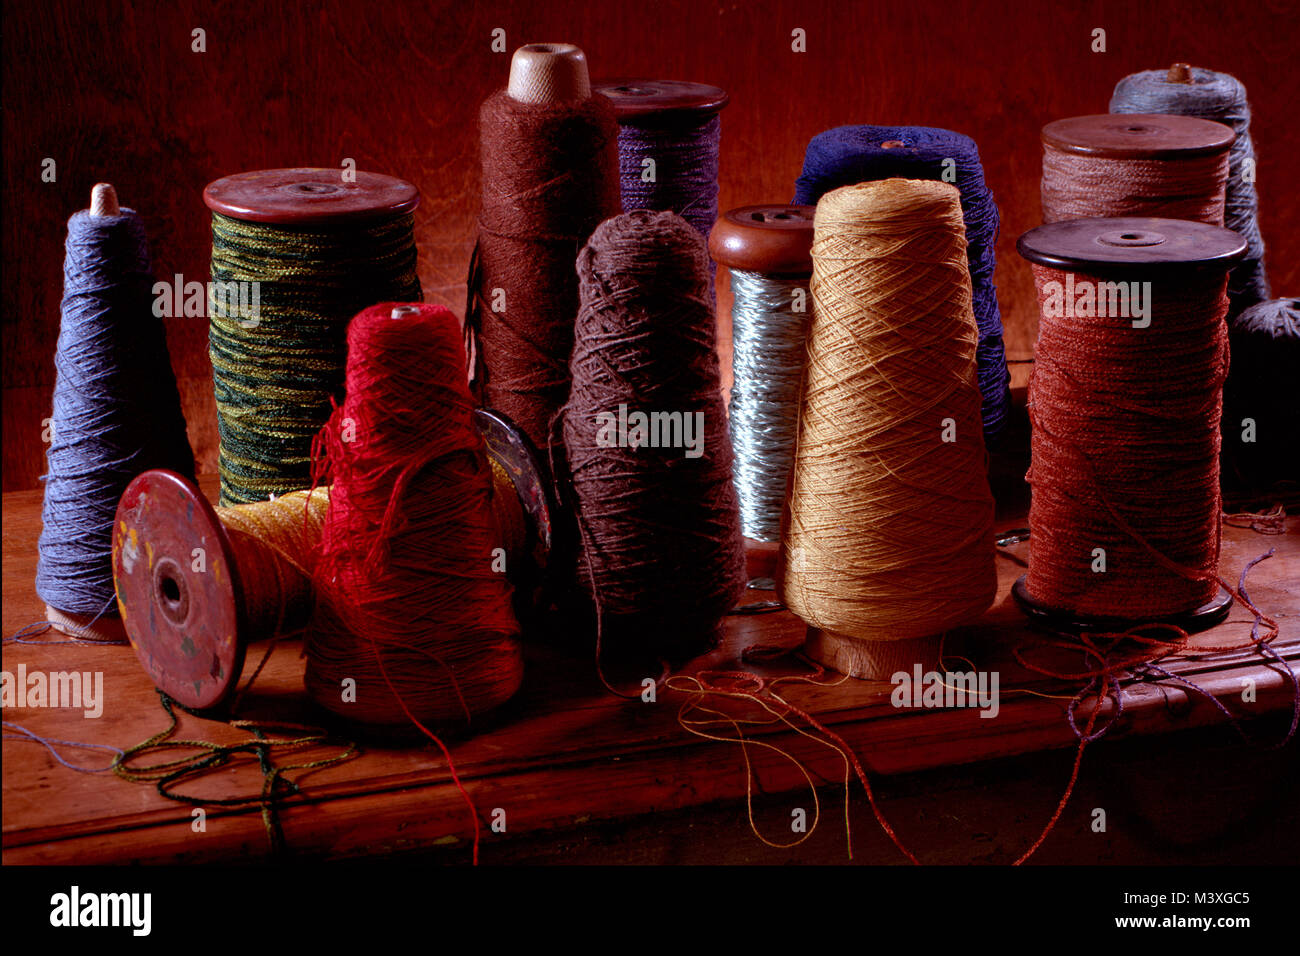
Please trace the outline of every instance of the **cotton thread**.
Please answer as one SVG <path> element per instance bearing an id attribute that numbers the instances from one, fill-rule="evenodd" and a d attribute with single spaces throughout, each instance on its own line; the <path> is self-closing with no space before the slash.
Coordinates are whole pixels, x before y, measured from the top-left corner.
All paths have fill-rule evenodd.
<path id="1" fill-rule="evenodd" d="M 358 311 L 380 300 L 420 301 L 412 215 L 383 216 L 373 221 L 284 225 L 244 221 L 214 212 L 210 304 L 210 346 L 220 438 L 221 504 L 226 505 L 256 501 L 306 488 L 310 482 L 312 440 L 331 413 L 331 402 L 342 396 L 347 323 Z M 258 283 L 261 313 L 253 319 L 216 292 L 219 283 Z"/>
<path id="2" fill-rule="evenodd" d="M 48 605 L 60 611 L 97 618 L 117 616 L 111 566 L 112 525 L 118 497 L 137 472 L 161 466 L 192 476 L 194 467 L 162 322 L 153 312 L 151 261 L 142 219 L 133 209 L 124 208 L 116 215 L 73 214 L 68 223 L 60 333 L 55 357 L 56 375 L 35 590 Z"/>
<path id="3" fill-rule="evenodd" d="M 1172 278 L 1152 273 L 1150 328 L 1136 328 L 1125 318 L 1053 315 L 1046 302 L 1066 277 L 1062 271 L 1032 264 L 1042 314 L 1030 392 L 1032 463 L 1026 480 L 1032 485 L 1028 593 L 1046 606 L 1083 615 L 1140 620 L 1191 611 L 1216 595 L 1221 503 L 1218 478 L 1219 426 L 1223 384 L 1228 368 L 1225 274 L 1218 270 L 1185 271 Z M 1112 278 L 1075 271 L 1074 284 L 1105 282 Z M 1106 573 L 1094 572 L 1097 548 L 1104 550 Z"/>
<path id="4" fill-rule="evenodd" d="M 1071 219 L 1132 216 L 1182 219 L 1216 225 L 1224 225 L 1224 190 L 1229 167 L 1227 152 L 1178 158 L 1136 159 L 1085 155 L 1061 150 L 1045 141 L 1041 185 L 1043 222 L 1048 223 Z"/>
<path id="5" fill-rule="evenodd" d="M 899 640 L 933 635 L 978 616 L 992 602 L 996 589 L 992 533 L 994 504 L 987 482 L 975 358 L 978 332 L 973 318 L 959 192 L 946 183 L 892 179 L 837 189 L 823 196 L 816 212 L 811 286 L 813 314 L 783 549 L 787 559 L 783 590 L 786 604 L 811 626 L 861 640 Z"/>
<path id="6" fill-rule="evenodd" d="M 618 129 L 611 104 L 603 97 L 553 103 L 521 103 L 503 90 L 486 99 L 480 113 L 482 200 L 477 243 L 470 271 L 466 326 L 480 344 L 474 377 L 484 405 L 502 411 L 543 451 L 554 445 L 550 428 L 569 391 L 569 360 L 579 299 L 573 258 L 599 222 L 619 211 Z"/>
<path id="7" fill-rule="evenodd" d="M 895 178 L 938 181 L 955 184 L 960 191 L 974 313 L 979 332 L 977 361 L 985 438 L 992 440 L 1003 430 L 1010 405 L 1009 375 L 1002 336 L 1003 330 L 993 277 L 996 263 L 995 246 L 999 230 L 999 214 L 992 193 L 986 183 L 976 143 L 967 136 L 948 130 L 924 127 L 842 126 L 820 133 L 811 140 L 806 151 L 802 173 L 796 183 L 795 203 L 816 204 L 825 193 L 846 185 Z"/>
<path id="8" fill-rule="evenodd" d="M 1185 82 L 1171 81 L 1169 70 L 1151 70 L 1130 74 L 1117 83 L 1109 105 L 1110 112 L 1118 114 L 1149 113 L 1185 115 L 1222 123 L 1235 131 L 1236 137 L 1230 149 L 1223 225 L 1241 235 L 1247 242 L 1247 255 L 1231 272 L 1229 280 L 1230 317 L 1270 297 L 1270 289 L 1264 263 L 1264 244 L 1258 224 L 1258 200 L 1255 182 L 1256 155 L 1249 129 L 1251 114 L 1245 86 L 1232 75 L 1198 67 L 1186 70 Z"/>
<path id="9" fill-rule="evenodd" d="M 779 541 L 781 520 L 795 443 L 806 340 L 812 318 L 806 278 L 780 278 L 732 268 L 733 382 L 729 412 L 729 426 L 735 457 L 734 473 L 744 535 L 759 541 Z"/>
<path id="10" fill-rule="evenodd" d="M 636 210 L 602 222 L 578 257 L 580 303 L 572 361 L 572 391 L 563 413 L 563 438 L 579 520 L 578 583 L 597 613 L 598 665 L 605 635 L 624 657 L 670 658 L 697 653 L 716 641 L 720 619 L 737 603 L 745 583 L 745 568 L 725 411 L 721 395 L 705 246 L 697 231 L 674 213 Z M 633 422 L 632 413 L 663 416 L 656 436 Z M 694 450 L 687 446 L 687 428 L 693 429 Z M 615 423 L 622 409 L 627 421 Z"/>

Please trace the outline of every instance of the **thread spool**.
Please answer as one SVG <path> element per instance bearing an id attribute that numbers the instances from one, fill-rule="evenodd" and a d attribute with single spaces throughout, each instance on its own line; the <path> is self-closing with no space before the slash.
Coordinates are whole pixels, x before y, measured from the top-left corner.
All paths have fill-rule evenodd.
<path id="1" fill-rule="evenodd" d="M 973 309 L 981 335 L 977 357 L 982 400 L 983 427 L 986 440 L 993 441 L 1003 431 L 1010 406 L 1010 376 L 1006 361 L 1000 313 L 993 279 L 996 261 L 995 245 L 999 227 L 998 208 L 985 181 L 977 145 L 971 138 L 949 130 L 924 127 L 844 126 L 821 132 L 808 143 L 801 175 L 797 181 L 794 203 L 815 204 L 828 191 L 845 185 L 896 178 L 955 183 L 961 194 L 968 251 L 968 265 L 973 293 Z"/>
<path id="2" fill-rule="evenodd" d="M 221 504 L 252 503 L 309 486 L 311 442 L 342 394 L 347 323 L 361 310 L 379 301 L 418 301 L 422 295 L 417 275 L 412 213 L 420 199 L 415 186 L 394 177 L 359 170 L 349 177 L 339 169 L 295 168 L 246 172 L 218 179 L 204 189 L 204 201 L 213 214 L 212 288 L 209 296 L 210 346 L 220 439 Z M 251 316 L 252 289 L 258 289 L 259 315 Z M 239 308 L 223 288 L 240 291 Z"/>
<path id="3" fill-rule="evenodd" d="M 1112 114 L 1154 113 L 1184 115 L 1221 123 L 1232 128 L 1236 135 L 1229 152 L 1229 170 L 1226 191 L 1224 225 L 1247 239 L 1247 255 L 1229 276 L 1230 318 L 1253 305 L 1269 298 L 1270 290 L 1264 263 L 1264 243 L 1259 230 L 1254 172 L 1256 164 L 1254 146 L 1249 130 L 1251 113 L 1245 86 L 1231 75 L 1176 62 L 1167 71 L 1151 70 L 1130 74 L 1117 83 L 1108 108 Z"/>
<path id="4" fill-rule="evenodd" d="M 720 113 L 729 101 L 727 92 L 718 87 L 695 82 L 643 79 L 613 79 L 595 84 L 596 91 L 612 101 L 619 124 L 619 149 L 622 210 L 643 209 L 674 212 L 691 224 L 707 239 L 718 215 L 718 184 Z M 653 167 L 646 166 L 646 160 L 653 160 Z"/>
<path id="5" fill-rule="evenodd" d="M 1194 631 L 1224 619 L 1232 598 L 1217 582 L 1220 510 L 1218 457 L 1221 390 L 1228 363 L 1225 323 L 1227 270 L 1245 253 L 1245 241 L 1231 231 L 1201 223 L 1154 218 L 1076 219 L 1045 225 L 1020 236 L 1017 251 L 1032 264 L 1042 313 L 1029 396 L 1032 442 L 1029 572 L 1012 587 L 1017 604 L 1033 619 L 1066 630 L 1112 629 L 1161 620 Z M 1125 283 L 1148 283 L 1147 308 L 1125 307 L 1118 290 Z M 1104 316 L 1094 314 L 1104 293 Z"/>
<path id="6" fill-rule="evenodd" d="M 734 473 L 750 577 L 771 577 L 775 573 L 782 513 L 793 454 L 807 332 L 812 316 L 808 285 L 812 267 L 810 255 L 815 207 L 777 204 L 742 206 L 724 213 L 710 233 L 709 248 L 714 261 L 730 268 L 732 294 L 733 383 L 728 414 L 734 457 Z"/>
<path id="7" fill-rule="evenodd" d="M 138 469 L 165 466 L 193 474 L 193 463 L 175 380 L 169 360 L 164 326 L 152 311 L 152 263 L 141 217 L 133 210 L 121 207 L 113 185 L 101 182 L 93 187 L 89 210 L 74 214 L 68 222 L 60 335 L 55 358 L 57 370 L 35 589 L 45 602 L 46 619 L 61 632 L 79 639 L 120 642 L 126 638 L 113 598 L 111 559 L 112 514 L 117 498 Z"/>
<path id="8" fill-rule="evenodd" d="M 1138 216 L 1189 220 L 1223 226 L 1229 148 L 1235 135 L 1221 124 L 1191 117 L 1156 114 L 1111 115 L 1103 114 L 1066 118 L 1049 123 L 1042 129 L 1043 157 L 1041 195 L 1043 222 L 1048 223 L 1077 218 Z"/>
<path id="9" fill-rule="evenodd" d="M 568 360 L 573 346 L 573 325 L 578 303 L 573 257 L 598 223 L 619 211 L 618 128 L 611 103 L 603 96 L 592 95 L 585 54 L 573 44 L 530 44 L 515 50 L 508 87 L 487 98 L 480 110 L 482 199 L 477 242 L 468 280 L 467 327 L 479 344 L 473 378 L 481 402 L 506 414 L 539 449 L 546 451 L 553 445 L 552 425 L 569 392 Z"/>
<path id="10" fill-rule="evenodd" d="M 311 578 L 329 498 L 328 488 L 295 492 L 272 501 L 215 509 L 192 482 L 170 471 L 144 471 L 128 485 L 118 506 L 113 545 L 115 583 L 127 635 L 141 663 L 158 688 L 190 710 L 216 710 L 229 703 L 242 672 L 247 648 L 257 642 L 298 633 L 308 625 L 315 598 Z M 497 414 L 479 409 L 475 418 L 492 462 L 494 482 L 493 506 L 506 556 L 507 574 L 516 590 L 518 614 L 526 621 L 546 601 L 541 597 L 551 541 L 551 512 L 538 462 L 518 431 Z M 275 547 L 259 529 L 269 524 L 281 527 Z"/>
<path id="11" fill-rule="evenodd" d="M 596 612 L 598 640 L 624 661 L 682 660 L 717 643 L 721 618 L 734 606 L 744 586 L 744 556 L 715 345 L 715 324 L 708 292 L 708 259 L 704 241 L 694 228 L 673 213 L 635 210 L 602 222 L 577 258 L 581 300 L 572 362 L 573 389 L 563 415 L 563 437 L 578 517 L 577 585 Z"/>
<path id="12" fill-rule="evenodd" d="M 994 505 L 987 481 L 976 360 L 978 329 L 974 319 L 959 191 L 948 183 L 891 179 L 839 188 L 822 196 L 816 211 L 811 252 L 813 319 L 808 339 L 806 376 L 782 548 L 784 602 L 809 625 L 805 653 L 830 667 L 859 678 L 885 679 L 916 664 L 933 667 L 943 631 L 980 616 L 996 592 L 992 528 Z"/>
<path id="13" fill-rule="evenodd" d="M 446 722 L 464 723 L 510 699 L 522 682 L 523 658 L 505 565 L 501 565 L 492 502 L 492 470 L 475 424 L 460 323 L 444 306 L 420 306 L 414 313 L 382 304 L 359 313 L 348 329 L 347 397 L 320 434 L 315 481 L 331 480 L 330 503 L 313 578 L 319 596 L 305 640 L 307 692 L 320 706 L 356 724 L 382 728 L 415 726 L 436 740 L 427 724 Z"/>
<path id="14" fill-rule="evenodd" d="M 1294 373 L 1300 366 L 1300 298 L 1265 300 L 1246 309 L 1229 321 L 1231 365 L 1224 391 L 1223 437 L 1224 487 L 1237 495 L 1271 497 L 1286 483 L 1300 482 L 1300 408 L 1294 398 Z M 1233 271 L 1229 279 L 1229 295 L 1232 300 Z"/>

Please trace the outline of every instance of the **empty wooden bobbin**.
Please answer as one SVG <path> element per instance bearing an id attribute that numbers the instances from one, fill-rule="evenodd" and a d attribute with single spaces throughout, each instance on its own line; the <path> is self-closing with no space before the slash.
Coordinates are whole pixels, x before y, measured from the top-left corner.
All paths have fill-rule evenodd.
<path id="1" fill-rule="evenodd" d="M 810 253 L 813 235 L 814 205 L 758 204 L 734 208 L 721 215 L 709 234 L 708 249 L 714 261 L 728 268 L 775 278 L 809 280 L 812 268 Z M 747 535 L 745 539 L 747 570 L 750 580 L 775 577 L 780 540 L 764 541 Z"/>
<path id="2" fill-rule="evenodd" d="M 1072 117 L 1054 121 L 1044 126 L 1041 133 L 1045 166 L 1052 151 L 1063 155 L 1104 160 L 1144 160 L 1176 163 L 1217 155 L 1223 159 L 1222 180 L 1219 184 L 1219 218 L 1212 225 L 1222 225 L 1222 209 L 1227 171 L 1227 153 L 1235 138 L 1234 130 L 1220 123 L 1188 116 L 1160 114 L 1098 114 Z M 1096 190 L 1087 198 L 1088 208 L 1075 208 L 1060 204 L 1052 195 L 1047 175 L 1043 179 L 1043 221 L 1048 222 L 1091 216 L 1114 216 L 1139 212 L 1132 204 L 1140 202 L 1141 215 L 1187 218 L 1180 213 L 1189 198 L 1185 195 L 1145 196 L 1134 192 L 1108 197 Z M 1125 209 L 1106 208 L 1117 202 L 1127 204 Z"/>
<path id="3" fill-rule="evenodd" d="M 120 500 L 115 519 L 112 556 L 115 585 L 127 637 L 155 686 L 190 710 L 213 710 L 228 702 L 237 687 L 249 644 L 275 636 L 299 632 L 310 622 L 311 596 L 306 577 L 298 583 L 302 599 L 283 611 L 278 622 L 254 621 L 245 603 L 238 556 L 217 511 L 194 484 L 169 470 L 146 471 L 131 482 Z M 501 415 L 479 409 L 475 414 L 494 473 L 493 509 L 506 553 L 506 572 L 516 592 L 516 608 L 522 618 L 543 606 L 552 531 L 552 508 L 535 454 L 525 437 Z"/>
<path id="4" fill-rule="evenodd" d="M 1178 277 L 1208 270 L 1223 275 L 1246 254 L 1246 242 L 1234 231 L 1202 223 L 1149 217 L 1118 217 L 1068 220 L 1044 225 L 1023 234 L 1016 243 L 1019 254 L 1030 262 L 1064 272 L 1100 277 L 1112 281 L 1177 282 Z M 1043 600 L 1030 591 L 1028 574 L 1020 576 L 1012 587 L 1013 599 L 1031 620 L 1057 630 L 1074 632 L 1123 629 L 1156 621 L 1173 624 L 1189 631 L 1202 630 L 1223 621 L 1229 612 L 1233 597 L 1222 587 L 1212 600 L 1180 613 L 1138 620 L 1088 614 Z M 1030 568 L 1034 561 L 1031 524 Z"/>

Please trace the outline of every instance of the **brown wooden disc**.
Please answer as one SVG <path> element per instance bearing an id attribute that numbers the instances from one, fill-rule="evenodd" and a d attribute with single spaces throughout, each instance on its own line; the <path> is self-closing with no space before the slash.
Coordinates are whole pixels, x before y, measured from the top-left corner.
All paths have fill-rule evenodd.
<path id="1" fill-rule="evenodd" d="M 1026 575 L 1021 575 L 1012 587 L 1012 596 L 1021 611 L 1035 623 L 1052 630 L 1074 633 L 1099 631 L 1118 632 L 1137 626 L 1156 623 L 1173 625 L 1190 632 L 1202 631 L 1220 623 L 1227 617 L 1233 603 L 1233 596 L 1221 586 L 1214 598 L 1199 607 L 1180 614 L 1173 614 L 1162 617 L 1137 620 L 1109 617 L 1088 616 L 1050 607 L 1040 602 L 1029 593 Z"/>
<path id="2" fill-rule="evenodd" d="M 355 181 L 344 181 L 344 171 L 337 168 L 294 168 L 252 171 L 229 176 L 213 181 L 204 190 L 204 201 L 212 211 L 238 220 L 285 225 L 302 225 L 325 222 L 361 221 L 409 213 L 418 206 L 419 194 L 415 186 L 396 177 L 361 171 L 355 172 Z"/>
<path id="3" fill-rule="evenodd" d="M 593 83 L 593 90 L 604 95 L 613 103 L 619 124 L 648 125 L 689 120 L 700 122 L 723 109 L 730 100 L 726 90 L 711 85 L 685 81 L 637 79 L 614 79 Z"/>
<path id="4" fill-rule="evenodd" d="M 247 639 L 241 587 L 229 540 L 213 507 L 195 485 L 174 472 L 153 469 L 136 476 L 119 500 L 114 526 L 112 556 L 115 586 L 128 639 L 155 686 L 189 709 L 202 710 L 217 706 L 233 691 L 242 670 Z"/>
<path id="5" fill-rule="evenodd" d="M 719 217 L 710 234 L 708 246 L 714 261 L 731 268 L 767 275 L 798 277 L 811 275 L 810 251 L 812 242 L 815 207 L 810 205 L 760 204 L 739 207 L 728 211 Z"/>
<path id="6" fill-rule="evenodd" d="M 1117 159 L 1175 159 L 1206 155 L 1226 151 L 1235 139 L 1234 130 L 1222 124 L 1189 116 L 1161 114 L 1097 114 L 1066 118 L 1049 123 L 1042 130 L 1042 142 L 1062 152 Z"/>
<path id="7" fill-rule="evenodd" d="M 1246 253 L 1246 243 L 1236 232 L 1220 227 L 1190 221 L 1145 217 L 1115 217 L 1067 220 L 1046 224 L 1024 233 L 1016 243 L 1019 254 L 1031 262 L 1063 270 L 1076 270 L 1094 273 L 1206 268 L 1228 269 Z"/>

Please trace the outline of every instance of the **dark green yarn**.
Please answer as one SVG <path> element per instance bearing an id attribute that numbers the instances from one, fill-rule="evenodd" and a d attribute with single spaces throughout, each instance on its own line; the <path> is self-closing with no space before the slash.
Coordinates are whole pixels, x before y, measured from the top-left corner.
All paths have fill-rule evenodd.
<path id="1" fill-rule="evenodd" d="M 309 487 L 311 442 L 343 395 L 347 326 L 355 314 L 379 301 L 421 302 L 412 216 L 406 215 L 367 222 L 295 227 L 247 222 L 214 213 L 210 304 L 210 347 L 220 440 L 221 505 L 254 502 Z M 254 326 L 220 300 L 218 283 L 258 283 L 260 313 Z"/>

